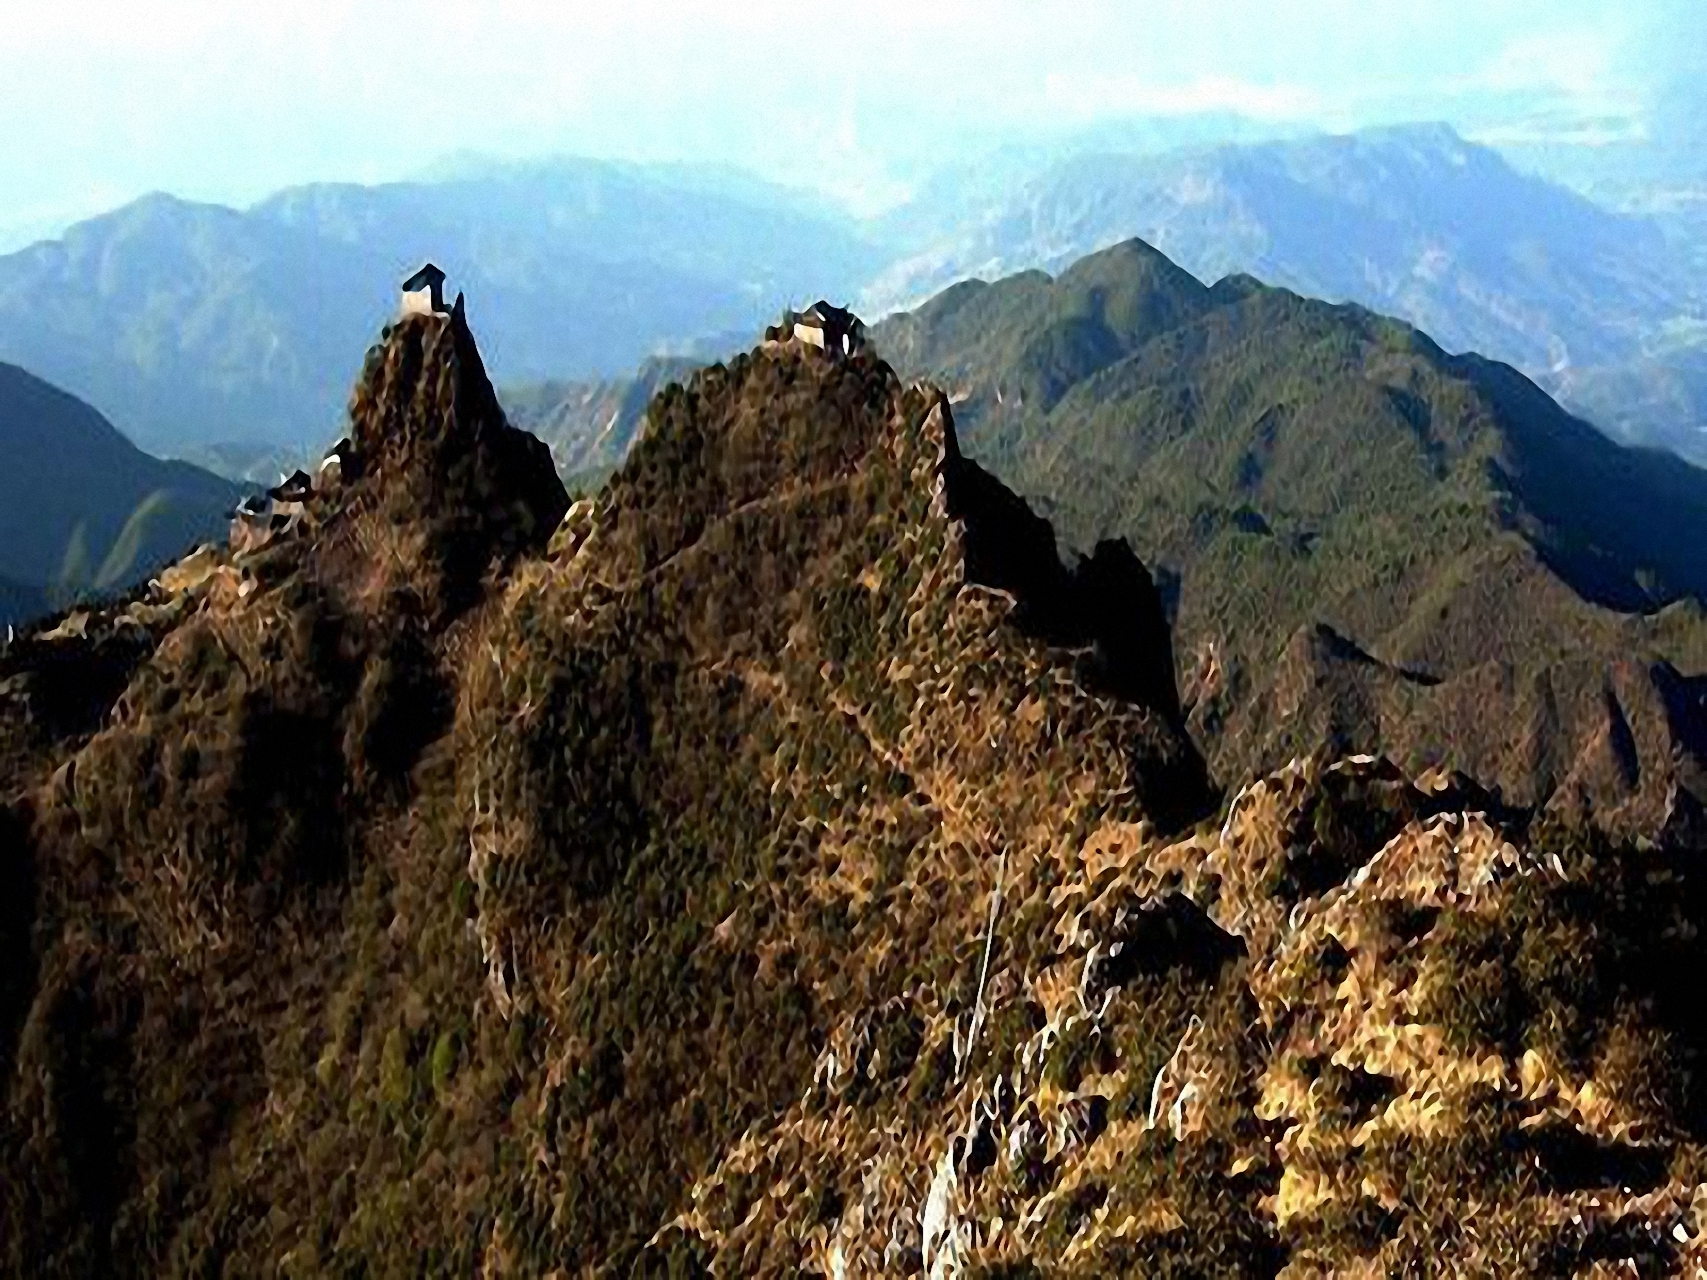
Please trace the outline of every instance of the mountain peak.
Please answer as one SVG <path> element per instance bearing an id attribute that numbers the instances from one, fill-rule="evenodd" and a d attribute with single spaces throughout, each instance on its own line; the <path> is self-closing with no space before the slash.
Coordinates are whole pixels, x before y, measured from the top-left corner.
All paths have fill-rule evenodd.
<path id="1" fill-rule="evenodd" d="M 1130 241 L 1087 259 L 1052 283 L 1026 274 L 983 287 L 951 310 L 936 303 L 883 322 L 874 339 L 918 374 L 952 381 L 971 451 L 1017 489 L 1045 503 L 1074 547 L 1125 536 L 1141 558 L 1178 576 L 1177 638 L 1192 676 L 1190 722 L 1225 782 L 1268 770 L 1321 743 L 1418 761 L 1452 758 L 1524 805 L 1564 804 L 1567 779 L 1580 779 L 1601 819 L 1626 831 L 1664 826 L 1674 785 L 1707 797 L 1701 707 L 1654 674 L 1666 660 L 1693 672 L 1707 659 L 1707 628 L 1667 604 L 1707 596 L 1707 574 L 1691 551 L 1707 538 L 1707 476 L 1672 457 L 1618 446 L 1567 414 L 1513 368 L 1473 357 L 1450 357 L 1405 325 L 1236 277 L 1205 291 L 1159 269 L 1155 251 Z M 1576 769 L 1571 762 L 1594 743 L 1631 738 L 1640 751 L 1589 757 L 1637 764 Z"/>
<path id="2" fill-rule="evenodd" d="M 350 444 L 341 457 L 339 505 L 366 535 L 382 536 L 392 528 L 420 555 L 406 575 L 434 613 L 467 603 L 489 561 L 543 546 L 569 505 L 548 448 L 534 437 L 508 426 L 461 306 L 448 315 L 412 314 L 394 323 L 371 351 L 350 402 Z"/>
<path id="3" fill-rule="evenodd" d="M 861 349 L 840 360 L 796 348 L 759 349 L 662 390 L 624 466 L 533 555 L 563 506 L 542 447 L 503 423 L 465 323 L 457 315 L 408 317 L 375 346 L 352 401 L 346 478 L 309 497 L 293 534 L 255 552 L 202 552 L 151 600 L 92 615 L 0 658 L 0 947 L 0 1077 L 15 1124 L 0 1125 L 0 1268 L 172 1270 L 173 1256 L 227 1251 L 243 1273 L 313 1240 L 312 1272 L 408 1245 L 459 1273 L 485 1246 L 500 1205 L 524 1206 L 516 1227 L 571 1271 L 652 1252 L 696 1178 L 812 1088 L 815 1057 L 868 1007 L 920 1010 L 896 1069 L 951 1080 L 953 1043 L 1013 1056 L 1018 1021 L 978 1027 L 973 1002 L 1015 1001 L 1010 977 L 978 997 L 962 965 L 997 893 L 1034 917 L 1069 851 L 1056 831 L 1174 828 L 1212 807 L 1201 760 L 1180 727 L 1160 602 L 1141 565 L 1113 546 L 1068 576 L 1045 524 L 959 453 L 948 402 Z M 17 674 L 83 695 L 59 733 L 17 714 Z M 320 1191 L 392 1141 L 449 1160 L 438 1177 L 385 1155 L 336 1207 Z M 442 627 L 494 558 L 515 550 L 504 580 Z M 276 1205 L 251 1237 L 225 1244 L 230 1214 Z M 532 1159 L 538 1140 L 553 1152 L 596 1151 L 604 1165 Z M 566 1191 L 568 1169 L 599 1171 Z"/>

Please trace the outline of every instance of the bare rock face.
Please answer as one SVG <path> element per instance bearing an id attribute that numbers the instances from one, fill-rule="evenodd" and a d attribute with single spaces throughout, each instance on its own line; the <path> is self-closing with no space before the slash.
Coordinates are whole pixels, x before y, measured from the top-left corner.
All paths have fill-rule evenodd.
<path id="1" fill-rule="evenodd" d="M 348 1266 L 446 1268 L 639 1265 L 676 1247 L 652 1240 L 683 1209 L 686 1191 L 748 1128 L 801 1094 L 824 1035 L 867 1004 L 902 1016 L 886 1061 L 910 1071 L 921 1046 L 912 1029 L 972 999 L 964 959 L 990 874 L 1111 813 L 1177 824 L 1212 807 L 1200 760 L 1168 713 L 1172 689 L 1139 699 L 1102 687 L 1081 659 L 1009 622 L 1039 604 L 1031 585 L 996 591 L 968 578 L 966 527 L 948 512 L 943 469 L 954 443 L 946 402 L 861 352 L 836 363 L 789 351 L 743 358 L 662 393 L 629 463 L 598 497 L 569 513 L 545 452 L 503 424 L 460 316 L 409 318 L 376 348 L 356 395 L 337 479 L 281 486 L 253 543 L 198 551 L 134 598 L 24 637 L 0 662 L 0 694 L 18 714 L 0 724 L 0 855 L 11 914 L 0 917 L 2 1064 L 0 1266 L 46 1274 L 174 1274 L 215 1266 L 315 1274 Z"/>
<path id="2" fill-rule="evenodd" d="M 0 999 L 7 1105 L 0 1135 L 19 1180 L 6 1180 L 1 1268 L 45 1274 L 138 1274 L 179 1265 L 141 1242 L 210 1194 L 210 1181 L 159 1180 L 163 1169 L 209 1168 L 238 1118 L 266 1094 L 266 1022 L 337 972 L 335 924 L 413 785 L 409 775 L 449 728 L 458 620 L 521 555 L 542 547 L 567 504 L 543 446 L 505 425 L 461 315 L 400 324 L 375 350 L 352 405 L 360 474 L 334 490 L 300 476 L 258 505 L 230 547 L 205 546 L 117 605 L 79 611 L 16 639 L 0 663 L 0 884 L 21 886 L 0 926 L 9 975 Z"/>
<path id="3" fill-rule="evenodd" d="M 1095 827 L 1058 862 L 1009 864 L 985 1011 L 988 1042 L 946 1017 L 926 1024 L 915 1061 L 940 1061 L 929 1109 L 916 1108 L 924 1071 L 896 1072 L 889 1058 L 897 1034 L 880 1010 L 851 1015 L 827 1040 L 810 1090 L 773 1122 L 750 1133 L 701 1179 L 670 1234 L 702 1243 L 711 1262 L 765 1274 L 924 1270 L 929 1274 L 1466 1275 L 1591 1274 L 1595 1265 L 1642 1274 L 1690 1274 L 1707 1261 L 1704 1096 L 1696 1068 L 1706 1044 L 1701 995 L 1676 977 L 1700 964 L 1704 885 L 1690 859 L 1576 838 L 1563 825 L 1527 825 L 1467 779 L 1435 773 L 1412 779 L 1388 761 L 1297 762 L 1239 792 L 1222 822 L 1173 841 L 1116 821 Z M 823 1185 L 837 1188 L 829 1221 L 821 1215 Z M 749 1185 L 799 1190 L 750 1199 Z"/>

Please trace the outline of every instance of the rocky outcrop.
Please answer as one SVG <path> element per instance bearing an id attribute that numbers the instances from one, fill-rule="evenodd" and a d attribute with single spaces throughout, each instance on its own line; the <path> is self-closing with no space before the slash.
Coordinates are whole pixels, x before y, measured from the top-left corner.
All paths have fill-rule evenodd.
<path id="1" fill-rule="evenodd" d="M 569 504 L 544 443 L 507 425 L 461 308 L 450 316 L 424 315 L 401 319 L 372 353 L 351 402 L 349 446 L 341 455 L 337 506 L 346 527 L 328 544 L 363 566 L 379 563 L 387 590 L 404 588 L 419 599 L 427 617 L 444 621 L 474 600 L 487 567 L 544 545 Z M 328 560 L 322 571 L 335 574 L 335 560 Z"/>
<path id="2" fill-rule="evenodd" d="M 1692 1069 L 1704 1044 L 1701 999 L 1674 976 L 1698 963 L 1702 885 L 1689 860 L 1575 839 L 1563 826 L 1527 825 L 1461 776 L 1407 777 L 1389 762 L 1362 758 L 1329 765 L 1301 761 L 1239 792 L 1222 823 L 1175 842 L 1118 822 L 1094 828 L 1063 862 L 1009 871 L 1015 899 L 1037 878 L 1052 886 L 1004 937 L 989 1025 L 1004 1030 L 963 1069 L 944 1067 L 931 1113 L 913 1121 L 906 1098 L 921 1080 L 889 1065 L 894 1034 L 879 1017 L 853 1018 L 826 1043 L 812 1089 L 775 1121 L 750 1133 L 699 1183 L 672 1232 L 707 1243 L 714 1262 L 758 1273 L 1107 1274 L 1579 1274 L 1594 1265 L 1685 1275 L 1707 1258 L 1701 1216 L 1702 1095 Z M 827 1219 L 810 1184 L 836 1187 Z M 1027 946 L 1028 931 L 1051 939 L 1047 950 Z"/>
<path id="3" fill-rule="evenodd" d="M 1174 673 L 1171 637 L 1159 595 L 1149 573 L 1124 540 L 1104 541 L 1070 568 L 1062 563 L 1051 526 L 988 472 L 961 454 L 953 439 L 942 472 L 949 513 L 966 525 L 967 579 L 1015 595 L 1015 626 L 1057 647 L 1087 650 L 1084 672 L 1090 684 L 1113 695 L 1149 706 L 1175 722 L 1182 715 Z"/>
<path id="4" fill-rule="evenodd" d="M 1691 679 L 1707 671 L 1707 564 L 1695 550 L 1707 540 L 1707 473 L 1651 451 L 1618 447 L 1510 369 L 1472 355 L 1450 356 L 1409 326 L 1241 279 L 1206 288 L 1138 241 L 1090 256 L 1052 280 L 1036 272 L 960 286 L 876 331 L 880 348 L 953 387 L 969 453 L 1049 514 L 1065 543 L 1088 548 L 1118 534 L 1165 580 L 1194 736 L 1226 788 L 1316 751 L 1387 754 L 1418 771 L 1438 762 L 1469 771 L 1520 803 L 1591 814 L 1626 834 L 1658 831 L 1671 807 L 1703 804 L 1700 718 L 1671 706 L 1652 673 L 1667 667 Z"/>

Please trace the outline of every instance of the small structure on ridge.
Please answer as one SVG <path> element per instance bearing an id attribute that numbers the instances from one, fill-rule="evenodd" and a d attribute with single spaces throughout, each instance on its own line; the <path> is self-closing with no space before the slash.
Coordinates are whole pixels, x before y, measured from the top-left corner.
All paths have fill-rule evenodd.
<path id="1" fill-rule="evenodd" d="M 405 316 L 413 314 L 445 314 L 442 285 L 447 275 L 434 264 L 429 261 L 401 284 L 402 293 L 400 315 Z"/>
<path id="2" fill-rule="evenodd" d="M 299 468 L 287 479 L 268 491 L 268 496 L 277 502 L 291 502 L 298 503 L 306 501 L 313 495 L 314 490 L 312 478 Z"/>
<path id="3" fill-rule="evenodd" d="M 820 300 L 802 313 L 786 312 L 782 324 L 766 330 L 766 344 L 785 345 L 791 343 L 814 347 L 836 358 L 851 356 L 863 348 L 867 342 L 864 323 L 850 311 Z"/>

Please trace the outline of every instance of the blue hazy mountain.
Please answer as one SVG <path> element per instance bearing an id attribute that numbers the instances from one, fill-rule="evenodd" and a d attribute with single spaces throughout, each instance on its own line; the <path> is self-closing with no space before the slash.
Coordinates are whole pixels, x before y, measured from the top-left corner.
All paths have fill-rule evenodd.
<path id="1" fill-rule="evenodd" d="M 1639 214 L 1611 210 L 1434 125 L 1375 130 L 1345 137 L 1264 137 L 1264 126 L 1229 116 L 1173 122 L 1119 121 L 1076 133 L 1019 139 L 941 170 L 909 204 L 862 224 L 823 199 L 720 167 L 563 160 L 530 164 L 454 155 L 417 181 L 373 187 L 334 183 L 288 190 L 245 211 L 152 196 L 0 260 L 0 353 L 88 400 L 143 447 L 254 480 L 272 480 L 337 435 L 360 352 L 395 306 L 395 281 L 429 257 L 448 269 L 479 323 L 494 380 L 503 388 L 626 377 L 647 357 L 742 348 L 781 307 L 822 296 L 855 298 L 870 320 L 967 277 L 992 279 L 1033 267 L 1055 271 L 1104 246 L 1138 235 L 1204 280 L 1244 272 L 1314 297 L 1357 302 L 1415 323 L 1452 351 L 1473 350 L 1513 364 L 1609 433 L 1707 459 L 1707 205 L 1681 189 Z"/>
<path id="2" fill-rule="evenodd" d="M 461 164 L 452 180 L 379 186 L 319 185 L 286 191 L 245 211 L 154 196 L 72 228 L 61 238 L 0 258 L 0 358 L 23 364 L 96 405 L 135 441 L 156 451 L 214 459 L 211 446 L 308 450 L 335 435 L 363 349 L 395 306 L 395 281 L 429 257 L 451 272 L 450 288 L 466 290 L 495 377 L 515 383 L 625 370 L 662 347 L 707 333 L 760 327 L 773 312 L 809 289 L 850 289 L 874 264 L 858 233 L 785 192 L 711 172 L 576 160 L 527 165 Z"/>
<path id="3" fill-rule="evenodd" d="M 43 589 L 25 585 L 0 577 L 0 634 L 9 625 L 28 620 L 44 612 L 48 607 L 46 593 Z"/>
<path id="4" fill-rule="evenodd" d="M 0 624 L 31 614 L 52 595 L 121 587 L 185 552 L 198 541 L 223 534 L 229 511 L 240 495 L 236 485 L 185 462 L 164 461 L 142 452 L 89 405 L 16 366 L 0 363 L 0 454 L 6 461 L 0 472 Z"/>

